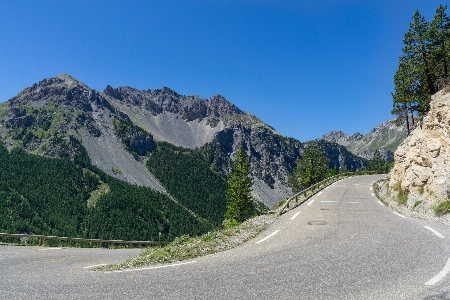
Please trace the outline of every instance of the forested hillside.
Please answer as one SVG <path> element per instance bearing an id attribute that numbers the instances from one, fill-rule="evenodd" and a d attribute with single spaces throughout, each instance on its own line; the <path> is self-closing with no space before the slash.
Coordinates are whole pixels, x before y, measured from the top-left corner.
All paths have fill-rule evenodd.
<path id="1" fill-rule="evenodd" d="M 36 234 L 44 234 L 61 236 L 134 240 L 156 240 L 159 232 L 163 232 L 163 238 L 172 238 L 184 234 L 198 235 L 212 229 L 211 222 L 195 217 L 184 208 L 165 195 L 148 188 L 129 184 L 111 177 L 90 164 L 84 166 L 73 162 L 66 158 L 50 158 L 29 154 L 17 147 L 9 153 L 0 143 L 0 231 L 15 233 L 23 231 L 31 231 Z"/>
<path id="2" fill-rule="evenodd" d="M 166 142 L 159 142 L 156 150 L 152 152 L 147 162 L 147 166 L 152 173 L 156 176 L 165 189 L 186 207 L 191 210 L 197 212 L 200 216 L 213 222 L 214 225 L 221 226 L 226 208 L 225 191 L 227 183 L 225 178 L 212 170 L 203 154 L 201 149 L 193 150 L 174 146 Z"/>

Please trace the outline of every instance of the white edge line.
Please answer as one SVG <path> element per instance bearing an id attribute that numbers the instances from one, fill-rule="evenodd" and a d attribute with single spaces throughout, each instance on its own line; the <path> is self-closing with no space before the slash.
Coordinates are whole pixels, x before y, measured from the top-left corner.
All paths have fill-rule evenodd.
<path id="1" fill-rule="evenodd" d="M 319 196 L 323 193 L 321 192 L 320 192 L 316 195 Z"/>
<path id="2" fill-rule="evenodd" d="M 273 236 L 279 232 L 279 230 L 274 231 L 273 233 L 266 237 L 256 242 L 255 243 L 257 244 L 262 242 L 268 239 Z"/>
<path id="3" fill-rule="evenodd" d="M 403 218 L 407 218 L 406 217 L 396 212 L 392 212 L 395 214 Z"/>
<path id="4" fill-rule="evenodd" d="M 376 196 L 374 194 L 374 193 L 371 193 L 372 197 Z"/>
<path id="5" fill-rule="evenodd" d="M 434 277 L 425 283 L 425 285 L 430 285 L 430 286 L 435 284 L 440 281 L 443 277 L 445 277 L 450 270 L 450 258 L 449 258 L 446 264 L 442 270 Z"/>
<path id="6" fill-rule="evenodd" d="M 436 235 L 441 238 L 445 238 L 442 234 L 432 228 L 428 227 L 429 226 L 424 226 L 424 227 L 432 232 Z"/>
<path id="7" fill-rule="evenodd" d="M 98 264 L 96 265 L 95 265 L 84 267 L 84 269 L 93 268 L 93 267 L 104 266 L 108 264 Z"/>
<path id="8" fill-rule="evenodd" d="M 315 201 L 313 200 L 311 200 L 308 204 L 307 202 L 308 207 L 310 205 Z"/>
<path id="9" fill-rule="evenodd" d="M 46 248 L 39 248 L 36 250 L 40 251 L 55 250 L 60 250 L 63 248 L 57 247 L 50 247 Z"/>
<path id="10" fill-rule="evenodd" d="M 300 213 L 301 212 L 297 212 L 291 219 L 292 220 L 294 220 Z"/>
<path id="11" fill-rule="evenodd" d="M 372 190 L 372 187 L 370 187 L 370 190 Z"/>
<path id="12" fill-rule="evenodd" d="M 118 270 L 110 272 L 104 272 L 107 273 L 115 273 L 130 272 L 137 271 L 148 270 L 164 268 L 172 267 L 189 264 L 195 263 L 198 261 L 192 261 L 188 262 L 180 263 L 175 264 L 158 266 L 155 267 L 141 268 L 134 269 Z"/>
<path id="13" fill-rule="evenodd" d="M 385 206 L 381 201 L 377 201 L 380 205 Z"/>

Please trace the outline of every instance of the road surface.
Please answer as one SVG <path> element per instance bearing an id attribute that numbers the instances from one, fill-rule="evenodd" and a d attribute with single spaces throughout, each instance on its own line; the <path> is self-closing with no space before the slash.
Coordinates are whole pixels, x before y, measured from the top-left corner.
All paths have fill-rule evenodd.
<path id="1" fill-rule="evenodd" d="M 374 195 L 370 185 L 382 176 L 375 175 L 348 178 L 335 183 L 314 196 L 301 206 L 283 215 L 270 227 L 256 238 L 237 248 L 216 254 L 178 263 L 116 272 L 100 272 L 88 271 L 91 265 L 120 262 L 140 252 L 138 250 L 78 249 L 54 249 L 34 247 L 0 247 L 0 299 L 359 299 L 449 299 L 450 272 L 450 228 L 397 214 L 390 208 L 383 205 Z"/>

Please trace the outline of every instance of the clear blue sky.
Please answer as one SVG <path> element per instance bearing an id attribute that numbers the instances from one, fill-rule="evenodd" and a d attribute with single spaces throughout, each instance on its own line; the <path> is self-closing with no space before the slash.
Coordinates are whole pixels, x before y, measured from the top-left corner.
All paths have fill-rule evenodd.
<path id="1" fill-rule="evenodd" d="M 438 5 L 447 2 L 431 0 L 313 0 L 308 0 L 186 1 L 165 0 L 143 1 L 0 1 L 0 101 L 6 101 L 23 89 L 43 79 L 65 73 L 69 73 L 92 88 L 103 91 L 107 84 L 115 87 L 128 85 L 140 89 L 154 89 L 166 86 L 184 95 L 197 94 L 204 99 L 220 93 L 243 110 L 252 113 L 284 135 L 303 141 L 320 137 L 331 130 L 342 130 L 350 134 L 357 131 L 366 133 L 376 125 L 391 118 L 393 76 L 396 71 L 405 33 L 417 8 L 430 22 Z"/>

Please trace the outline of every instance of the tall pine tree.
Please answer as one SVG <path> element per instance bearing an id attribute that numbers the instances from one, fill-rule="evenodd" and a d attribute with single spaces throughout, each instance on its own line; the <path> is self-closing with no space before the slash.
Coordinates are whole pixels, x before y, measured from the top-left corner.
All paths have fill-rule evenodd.
<path id="1" fill-rule="evenodd" d="M 225 215 L 225 220 L 232 221 L 242 222 L 252 216 L 254 206 L 251 195 L 251 191 L 253 179 L 250 176 L 250 166 L 247 160 L 243 146 L 241 145 L 238 151 L 236 159 L 232 167 L 232 171 L 228 179 L 228 183 L 226 191 L 227 209 Z"/>
<path id="2" fill-rule="evenodd" d="M 293 176 L 296 180 L 299 188 L 306 188 L 326 178 L 328 173 L 330 160 L 320 151 L 316 143 L 312 142 L 307 145 L 302 157 L 296 161 L 297 165 L 293 172 Z"/>
<path id="3" fill-rule="evenodd" d="M 414 126 L 414 115 L 422 116 L 428 112 L 432 95 L 449 83 L 450 45 L 450 19 L 446 12 L 447 6 L 440 5 L 436 12 L 434 19 L 431 23 L 427 22 L 423 16 L 417 10 L 414 14 L 408 31 L 404 37 L 404 43 L 403 54 L 400 58 L 399 67 L 394 77 L 395 90 L 392 94 L 393 98 L 393 107 L 392 114 L 396 114 L 400 124 L 404 122 L 407 128 L 408 134 Z"/>
<path id="4" fill-rule="evenodd" d="M 433 20 L 430 24 L 429 33 L 429 37 L 431 48 L 430 54 L 432 58 L 432 68 L 434 77 L 440 79 L 444 78 L 447 79 L 449 78 L 449 72 L 448 67 L 450 59 L 450 17 L 446 13 L 447 6 L 443 6 L 442 3 L 437 10 Z"/>

